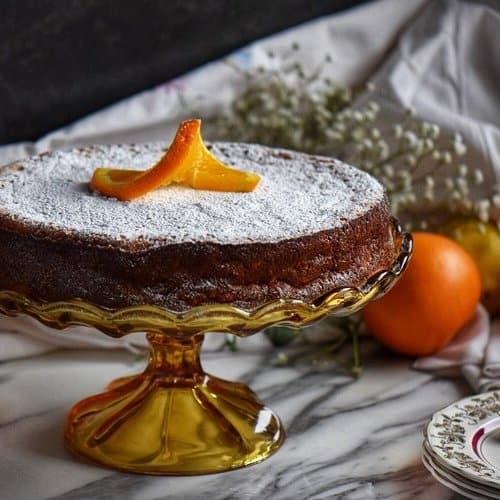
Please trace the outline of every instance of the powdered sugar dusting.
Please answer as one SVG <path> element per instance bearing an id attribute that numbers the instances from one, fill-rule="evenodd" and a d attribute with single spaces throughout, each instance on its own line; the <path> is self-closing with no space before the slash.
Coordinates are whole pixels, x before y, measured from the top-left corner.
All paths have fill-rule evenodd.
<path id="1" fill-rule="evenodd" d="M 26 224 L 59 229 L 70 233 L 107 239 L 115 242 L 140 240 L 148 245 L 205 241 L 227 244 L 276 241 L 293 238 L 340 226 L 350 219 L 360 216 L 382 200 L 384 195 L 382 186 L 369 175 L 339 161 L 253 145 L 230 143 L 214 143 L 211 149 L 220 160 L 237 168 L 258 173 L 261 177 L 261 182 L 253 193 L 226 193 L 196 190 L 179 186 L 173 186 L 162 188 L 131 202 L 123 202 L 88 192 L 88 183 L 95 168 L 105 166 L 116 168 L 145 169 L 154 163 L 163 154 L 164 144 L 151 143 L 139 145 L 117 145 L 97 146 L 41 155 L 17 163 L 23 170 L 7 167 L 0 170 L 0 212 Z"/>

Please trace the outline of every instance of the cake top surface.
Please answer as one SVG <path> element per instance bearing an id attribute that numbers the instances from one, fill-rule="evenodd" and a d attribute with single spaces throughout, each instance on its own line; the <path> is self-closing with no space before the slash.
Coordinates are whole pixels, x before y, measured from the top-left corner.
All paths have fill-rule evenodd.
<path id="1" fill-rule="evenodd" d="M 341 226 L 350 220 L 360 216 L 384 199 L 383 187 L 371 176 L 340 161 L 256 145 L 232 143 L 214 143 L 209 147 L 218 159 L 238 169 L 259 173 L 261 180 L 255 191 L 248 193 L 233 193 L 195 190 L 189 187 L 171 186 L 159 189 L 130 202 L 125 202 L 88 192 L 88 183 L 95 168 L 104 167 L 144 170 L 154 164 L 163 154 L 165 144 L 150 143 L 137 145 L 102 145 L 49 153 L 22 160 L 0 169 L 0 225 L 2 215 L 30 228 L 59 230 L 77 237 L 89 238 L 114 244 L 138 242 L 147 247 L 162 243 L 211 242 L 222 244 L 240 244 L 256 242 L 272 242 L 300 237 Z"/>

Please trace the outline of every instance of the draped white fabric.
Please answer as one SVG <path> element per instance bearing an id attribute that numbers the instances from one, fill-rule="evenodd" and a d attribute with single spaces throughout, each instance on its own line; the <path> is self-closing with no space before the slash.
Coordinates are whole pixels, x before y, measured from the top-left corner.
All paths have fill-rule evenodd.
<path id="1" fill-rule="evenodd" d="M 403 113 L 404 107 L 413 107 L 419 117 L 441 125 L 446 130 L 460 132 L 471 147 L 465 162 L 484 171 L 488 186 L 500 178 L 500 5 L 494 1 L 434 0 L 379 0 L 342 13 L 322 18 L 257 42 L 233 54 L 228 58 L 242 66 L 273 65 L 273 60 L 268 55 L 269 48 L 277 54 L 287 52 L 294 41 L 301 45 L 297 55 L 307 68 L 314 68 L 329 53 L 334 61 L 327 69 L 335 80 L 343 84 L 356 85 L 371 79 L 377 86 L 375 97 L 382 105 L 382 118 L 389 122 Z M 52 132 L 35 143 L 14 144 L 0 147 L 0 165 L 42 151 L 92 143 L 133 142 L 171 139 L 178 121 L 190 115 L 178 98 L 177 89 L 181 89 L 185 99 L 207 114 L 228 102 L 241 86 L 243 77 L 223 61 L 217 61 L 174 80 L 131 97 L 62 129 Z M 500 374 L 500 324 L 494 323 L 491 331 L 486 311 L 480 306 L 476 315 L 449 346 L 436 356 L 418 360 L 415 365 L 419 369 L 451 372 L 464 375 L 476 391 L 490 388 Z M 119 342 L 91 329 L 76 326 L 63 334 L 41 326 L 29 318 L 0 318 L 0 360 L 33 355 L 58 347 L 90 347 L 138 349 L 145 341 L 138 337 L 126 337 Z M 359 104 L 369 97 L 360 95 Z M 220 345 L 219 336 L 211 345 Z"/>

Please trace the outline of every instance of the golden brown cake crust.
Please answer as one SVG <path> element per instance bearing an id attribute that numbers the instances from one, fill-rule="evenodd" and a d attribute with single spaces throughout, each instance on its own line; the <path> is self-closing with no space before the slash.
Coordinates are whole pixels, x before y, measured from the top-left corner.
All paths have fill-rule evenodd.
<path id="1" fill-rule="evenodd" d="M 79 298 L 112 308 L 149 303 L 159 305 L 178 311 L 209 302 L 232 303 L 249 310 L 277 298 L 294 298 L 312 301 L 330 290 L 347 286 L 362 286 L 375 272 L 389 267 L 394 259 L 394 248 L 387 209 L 381 205 L 339 229 L 272 244 L 219 245 L 211 243 L 186 243 L 156 248 L 140 252 L 124 252 L 114 247 L 104 248 L 86 246 L 71 239 L 40 239 L 24 232 L 21 226 L 18 231 L 0 229 L 0 261 L 4 264 L 0 276 L 0 288 L 17 291 L 39 299 L 51 301 Z"/>
<path id="2" fill-rule="evenodd" d="M 311 302 L 334 289 L 349 286 L 362 286 L 374 273 L 390 267 L 395 257 L 391 219 L 385 197 L 383 196 L 360 216 L 351 218 L 342 224 L 332 224 L 333 229 L 316 231 L 304 236 L 276 241 L 250 242 L 232 244 L 207 241 L 165 242 L 138 248 L 125 241 L 122 247 L 115 239 L 106 245 L 105 238 L 100 237 L 97 245 L 94 236 L 64 231 L 55 227 L 30 224 L 0 210 L 0 289 L 13 290 L 38 299 L 53 301 L 78 298 L 111 308 L 142 304 L 155 304 L 176 311 L 207 303 L 232 303 L 248 310 L 278 298 L 294 298 Z"/>

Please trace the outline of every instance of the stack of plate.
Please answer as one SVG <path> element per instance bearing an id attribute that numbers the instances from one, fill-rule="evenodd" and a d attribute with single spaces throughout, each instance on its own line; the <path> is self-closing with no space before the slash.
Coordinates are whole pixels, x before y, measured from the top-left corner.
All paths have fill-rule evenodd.
<path id="1" fill-rule="evenodd" d="M 422 459 L 425 466 L 438 481 L 455 491 L 467 497 L 479 499 L 489 498 L 500 499 L 500 390 L 463 399 L 434 414 L 424 431 L 425 436 Z"/>

